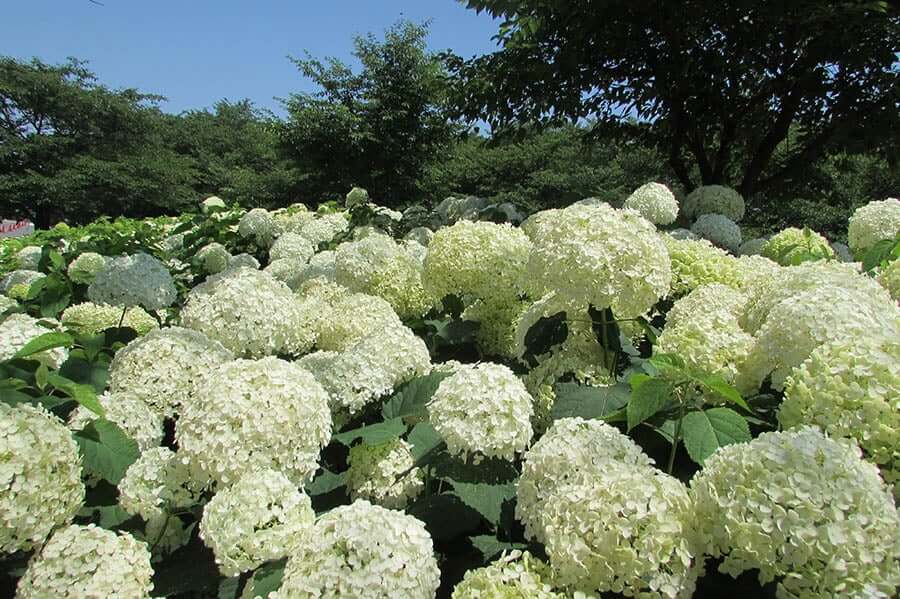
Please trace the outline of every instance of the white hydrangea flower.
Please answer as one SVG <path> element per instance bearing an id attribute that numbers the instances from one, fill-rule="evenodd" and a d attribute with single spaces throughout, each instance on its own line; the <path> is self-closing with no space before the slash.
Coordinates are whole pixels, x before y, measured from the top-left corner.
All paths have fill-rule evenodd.
<path id="1" fill-rule="evenodd" d="M 315 253 L 316 248 L 310 240 L 300 234 L 291 232 L 284 232 L 274 243 L 269 251 L 269 260 L 274 261 L 284 259 L 291 259 L 305 264 Z"/>
<path id="2" fill-rule="evenodd" d="M 415 241 L 427 248 L 434 236 L 434 232 L 430 229 L 426 227 L 415 227 L 406 233 L 403 240 Z"/>
<path id="3" fill-rule="evenodd" d="M 81 508 L 85 493 L 79 451 L 71 434 L 57 418 L 42 408 L 22 404 L 14 408 L 0 401 L 0 554 L 26 551 L 41 545 L 54 528 L 70 522 Z"/>
<path id="4" fill-rule="evenodd" d="M 254 208 L 241 217 L 238 226 L 238 232 L 240 236 L 246 239 L 251 239 L 259 248 L 269 248 L 274 240 L 276 235 L 276 226 L 274 216 L 263 208 Z"/>
<path id="5" fill-rule="evenodd" d="M 208 274 L 215 274 L 221 272 L 230 266 L 232 256 L 222 243 L 212 242 L 199 249 L 196 254 L 196 258 L 200 263 L 204 272 Z"/>
<path id="6" fill-rule="evenodd" d="M 739 256 L 751 256 L 760 255 L 763 253 L 763 249 L 770 239 L 763 237 L 746 240 L 742 243 L 737 253 Z"/>
<path id="7" fill-rule="evenodd" d="M 201 201 L 201 213 L 208 214 L 213 208 L 226 208 L 226 204 L 224 200 L 216 196 L 211 196 Z"/>
<path id="8" fill-rule="evenodd" d="M 117 425 L 130 437 L 135 441 L 142 452 L 160 445 L 164 437 L 163 418 L 161 414 L 150 407 L 147 403 L 137 396 L 129 393 L 112 393 L 106 392 L 98 398 L 105 411 L 106 419 Z M 80 430 L 99 417 L 83 406 L 78 405 L 70 414 L 68 418 L 68 427 L 73 431 Z"/>
<path id="9" fill-rule="evenodd" d="M 16 253 L 16 260 L 18 269 L 37 271 L 39 267 L 39 263 L 42 256 L 42 247 L 38 246 L 26 246 Z"/>
<path id="10" fill-rule="evenodd" d="M 94 278 L 106 267 L 106 257 L 94 252 L 84 252 L 71 262 L 67 271 L 69 277 L 73 282 L 85 285 L 89 285 L 94 282 Z"/>
<path id="11" fill-rule="evenodd" d="M 900 302 L 900 259 L 891 261 L 886 268 L 884 268 L 877 278 L 878 282 L 889 292 L 894 300 Z"/>
<path id="12" fill-rule="evenodd" d="M 403 318 L 422 317 L 434 303 L 423 287 L 421 263 L 392 239 L 386 236 L 375 235 L 353 242 L 343 243 L 336 249 L 335 264 L 335 281 L 351 290 L 381 297 L 389 302 L 396 312 Z"/>
<path id="13" fill-rule="evenodd" d="M 844 338 L 864 337 L 873 335 L 900 336 L 900 308 L 893 302 L 888 303 L 851 289 L 829 286 L 825 286 L 799 293 L 781 301 L 772 308 L 765 323 L 756 334 L 756 343 L 747 360 L 753 367 L 753 381 L 760 381 L 771 371 L 773 388 L 781 389 L 787 376 L 793 368 L 805 361 L 816 348 L 826 342 Z"/>
<path id="14" fill-rule="evenodd" d="M 424 341 L 404 325 L 381 328 L 374 331 L 340 352 L 318 352 L 303 357 L 298 364 L 311 371 L 328 393 L 332 409 L 335 413 L 346 412 L 354 414 L 373 401 L 386 395 L 405 382 L 428 373 L 431 369 L 430 356 Z"/>
<path id="15" fill-rule="evenodd" d="M 807 228 L 803 229 L 789 227 L 777 233 L 768 240 L 761 250 L 761 254 L 785 266 L 790 265 L 803 258 L 803 254 L 809 254 L 815 256 L 819 259 L 833 259 L 836 255 L 827 239 L 821 235 Z"/>
<path id="16" fill-rule="evenodd" d="M 662 235 L 661 238 L 667 249 L 671 263 L 672 274 L 671 297 L 679 297 L 704 284 L 713 283 L 720 283 L 735 288 L 741 288 L 742 276 L 739 262 L 725 251 L 713 245 L 705 239 L 675 239 L 668 235 Z"/>
<path id="17" fill-rule="evenodd" d="M 699 286 L 686 295 L 675 301 L 666 316 L 666 326 L 678 326 L 681 322 L 695 318 L 704 312 L 713 312 L 729 316 L 736 319 L 740 317 L 749 299 L 748 295 L 729 286 L 718 283 L 707 283 Z"/>
<path id="18" fill-rule="evenodd" d="M 46 277 L 44 273 L 31 270 L 14 270 L 3 277 L 0 281 L 0 293 L 9 296 L 11 291 L 16 287 L 23 286 L 27 289 L 35 282 Z"/>
<path id="19" fill-rule="evenodd" d="M 671 268 L 669 256 L 653 225 L 632 211 L 619 211 L 607 206 L 584 206 L 574 205 L 557 212 L 553 219 L 542 220 L 533 237 L 534 245 L 528 262 L 526 285 L 533 297 L 541 297 L 554 290 L 564 299 L 586 307 L 589 303 L 600 310 L 610 307 L 618 318 L 636 317 L 645 313 L 668 293 L 671 280 Z"/>
<path id="20" fill-rule="evenodd" d="M 264 468 L 280 469 L 295 485 L 303 485 L 317 470 L 320 451 L 331 440 L 332 424 L 328 404 L 328 395 L 312 374 L 295 364 L 271 357 L 258 360 L 237 360 L 220 365 L 208 371 L 198 383 L 192 401 L 185 405 L 176 427 L 176 437 L 181 453 L 217 481 L 228 485 L 246 473 Z"/>
<path id="21" fill-rule="evenodd" d="M 530 442 L 533 434 L 531 419 L 533 412 L 533 400 L 524 385 L 508 367 L 498 364 L 482 363 L 463 368 L 441 381 L 431 400 L 427 405 L 430 421 L 447 444 L 449 453 L 503 458 L 511 461 L 516 454 L 525 450 Z"/>
<path id="22" fill-rule="evenodd" d="M 307 264 L 302 261 L 290 258 L 283 258 L 271 262 L 262 270 L 273 278 L 286 284 L 291 290 L 296 291 L 306 280 L 305 275 L 307 268 Z"/>
<path id="23" fill-rule="evenodd" d="M 463 579 L 453 590 L 452 599 L 488 599 L 492 598 L 521 599 L 563 599 L 565 595 L 554 591 L 551 583 L 555 577 L 549 566 L 529 553 L 516 550 L 502 556 L 487 566 L 467 571 Z"/>
<path id="24" fill-rule="evenodd" d="M 18 307 L 18 302 L 15 300 L 7 297 L 3 295 L 0 295 L 0 321 L 2 321 L 5 313 L 13 308 Z"/>
<path id="25" fill-rule="evenodd" d="M 0 322 L 0 362 L 11 359 L 15 354 L 31 340 L 52 331 L 40 325 L 38 320 L 21 313 L 15 313 L 8 316 Z M 30 356 L 29 359 L 37 360 L 51 368 L 57 369 L 68 359 L 68 349 L 59 347 Z"/>
<path id="26" fill-rule="evenodd" d="M 180 510 L 187 509 L 199 503 L 202 495 L 209 485 L 209 481 L 203 473 L 187 464 L 175 453 L 165 447 L 156 447 L 143 451 L 137 460 L 129 466 L 118 485 L 121 507 L 131 514 L 138 515 L 147 520 L 157 519 Z"/>
<path id="27" fill-rule="evenodd" d="M 708 240 L 717 246 L 728 250 L 732 252 L 736 252 L 740 249 L 742 239 L 740 227 L 737 224 L 721 214 L 710 213 L 699 216 L 690 229 L 697 236 Z"/>
<path id="28" fill-rule="evenodd" d="M 173 278 L 163 263 L 148 254 L 139 253 L 108 259 L 104 269 L 97 274 L 87 291 L 88 298 L 95 303 L 103 303 L 121 306 L 132 306 L 139 305 L 150 311 L 158 310 L 169 306 L 175 301 L 177 294 Z"/>
<path id="29" fill-rule="evenodd" d="M 806 424 L 818 426 L 831 436 L 854 438 L 872 461 L 881 466 L 886 479 L 892 484 L 900 479 L 900 412 L 896 403 L 900 397 L 900 341 L 875 334 L 869 336 L 844 338 L 825 344 L 814 350 L 808 359 L 792 371 L 785 384 L 785 397 L 778 413 L 778 420 L 785 429 Z"/>
<path id="30" fill-rule="evenodd" d="M 643 217 L 652 223 L 658 225 L 668 225 L 674 222 L 678 216 L 679 207 L 674 195 L 665 185 L 654 182 L 650 182 L 636 189 L 625 201 L 623 208 L 636 210 Z"/>
<path id="31" fill-rule="evenodd" d="M 472 222 L 461 220 L 452 226 L 437 230 L 430 242 L 424 264 L 423 280 L 430 295 L 438 301 L 447 295 L 469 295 L 485 300 L 502 300 L 516 296 L 521 288 L 523 276 L 532 244 L 523 231 L 508 224 L 497 224 L 489 222 Z"/>
<path id="32" fill-rule="evenodd" d="M 881 201 L 873 201 L 857 209 L 849 219 L 848 230 L 848 240 L 850 248 L 856 256 L 861 258 L 862 254 L 880 241 L 895 238 L 900 230 L 900 198 L 889 198 Z"/>
<path id="33" fill-rule="evenodd" d="M 590 594 L 612 592 L 629 597 L 666 598 L 691 597 L 702 566 L 702 557 L 696 537 L 692 503 L 687 490 L 680 481 L 660 471 L 652 469 L 636 469 L 627 464 L 607 463 L 606 468 L 595 477 L 562 485 L 552 502 L 546 503 L 546 551 L 558 585 Z"/>
<path id="34" fill-rule="evenodd" d="M 281 472 L 265 469 L 246 474 L 232 486 L 219 491 L 205 507 L 200 524 L 200 536 L 206 545 L 212 549 L 221 573 L 230 578 L 256 568 L 266 562 L 288 556 L 297 545 L 304 542 L 313 529 L 315 517 L 310 498 L 302 492 Z"/>
<path id="35" fill-rule="evenodd" d="M 292 214 L 276 217 L 276 226 L 282 234 L 287 231 L 299 234 L 307 239 L 314 247 L 318 247 L 322 244 L 331 242 L 339 234 L 349 230 L 349 221 L 346 212 L 339 212 L 321 215 L 310 212 L 297 212 Z"/>
<path id="36" fill-rule="evenodd" d="M 686 196 L 682 211 L 688 218 L 694 219 L 705 214 L 715 213 L 723 215 L 735 223 L 740 222 L 745 213 L 745 203 L 743 197 L 734 189 L 719 185 L 709 185 L 696 188 Z"/>
<path id="37" fill-rule="evenodd" d="M 545 434 L 526 453 L 517 490 L 516 517 L 524 524 L 526 537 L 542 542 L 546 541 L 545 529 L 549 522 L 545 509 L 548 503 L 553 503 L 563 487 L 573 480 L 587 480 L 598 477 L 613 465 L 620 464 L 638 472 L 650 472 L 653 462 L 631 439 L 603 421 L 577 418 L 565 418 L 554 421 Z"/>
<path id="38" fill-rule="evenodd" d="M 475 339 L 483 354 L 510 357 L 517 357 L 516 335 L 518 323 L 522 315 L 529 307 L 529 302 L 510 297 L 507 301 L 496 300 L 477 300 L 467 307 L 461 315 L 463 320 L 479 322 L 479 326 L 475 333 Z"/>
<path id="39" fill-rule="evenodd" d="M 84 302 L 70 306 L 64 310 L 60 318 L 61 324 L 64 328 L 70 329 L 82 334 L 95 335 L 107 329 L 117 327 L 121 321 L 123 327 L 133 328 L 139 335 L 144 335 L 159 327 L 156 319 L 139 306 L 134 306 L 126 309 L 123 320 L 123 307 L 104 304 L 96 304 L 92 302 Z"/>
<path id="40" fill-rule="evenodd" d="M 414 459 L 411 451 L 413 446 L 400 438 L 375 446 L 361 444 L 351 447 L 349 455 L 349 467 L 347 471 L 347 485 L 351 500 L 363 499 L 390 509 L 403 509 L 409 502 L 420 494 L 424 487 L 422 470 L 414 467 Z"/>
<path id="41" fill-rule="evenodd" d="M 302 287 L 304 283 L 317 279 L 333 282 L 335 279 L 335 266 L 336 252 L 331 250 L 327 250 L 315 254 L 299 273 L 295 274 L 291 278 L 290 286 L 296 290 Z"/>
<path id="42" fill-rule="evenodd" d="M 124 392 L 138 397 L 155 411 L 165 416 L 173 416 L 183 404 L 189 403 L 195 382 L 209 370 L 234 358 L 233 354 L 216 341 L 210 339 L 202 333 L 179 327 L 169 327 L 154 331 L 143 337 L 134 340 L 116 353 L 109 367 L 109 389 L 115 393 Z"/>
<path id="43" fill-rule="evenodd" d="M 366 189 L 358 187 L 354 187 L 346 194 L 345 201 L 345 206 L 348 210 L 358 206 L 362 206 L 369 203 L 369 195 Z"/>
<path id="44" fill-rule="evenodd" d="M 153 571 L 147 546 L 127 533 L 116 533 L 90 524 L 86 526 L 71 525 L 56 532 L 42 549 L 31 558 L 24 576 L 18 581 L 16 597 L 23 599 L 68 598 L 75 599 L 109 597 L 149 598 L 153 587 L 152 579 Z"/>
<path id="45" fill-rule="evenodd" d="M 678 228 L 662 232 L 668 236 L 674 239 L 679 240 L 695 240 L 699 238 L 696 235 L 688 229 L 682 228 Z"/>
<path id="46" fill-rule="evenodd" d="M 778 581 L 778 597 L 892 597 L 900 580 L 900 535 L 900 519 L 891 494 L 880 477 L 876 467 L 862 460 L 860 450 L 852 441 L 830 439 L 811 426 L 792 431 L 765 433 L 750 442 L 724 446 L 708 459 L 690 484 L 706 555 L 725 558 L 719 570 L 734 576 L 747 570 L 759 569 L 760 583 Z"/>
<path id="47" fill-rule="evenodd" d="M 298 597 L 353 597 L 359 599 L 391 597 L 402 597 L 410 599 L 433 599 L 440 582 L 440 575 L 431 537 L 422 522 L 407 514 L 373 505 L 362 499 L 336 508 L 319 517 L 309 542 L 300 545 L 288 559 L 281 588 L 270 595 L 270 599 L 292 599 Z"/>
<path id="48" fill-rule="evenodd" d="M 229 260 L 227 270 L 232 271 L 236 271 L 242 269 L 258 270 L 260 267 L 260 262 L 253 256 L 247 253 L 243 253 L 232 256 Z"/>
<path id="49" fill-rule="evenodd" d="M 278 354 L 299 355 L 309 350 L 315 342 L 315 333 L 312 325 L 314 314 L 309 313 L 288 286 L 263 272 L 244 268 L 219 279 L 196 287 L 191 291 L 181 312 L 181 325 L 202 332 L 238 355 L 253 357 Z"/>

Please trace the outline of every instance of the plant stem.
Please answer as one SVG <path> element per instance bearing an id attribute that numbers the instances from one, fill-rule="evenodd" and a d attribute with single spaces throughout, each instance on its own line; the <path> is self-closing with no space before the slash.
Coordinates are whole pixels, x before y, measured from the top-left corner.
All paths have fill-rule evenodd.
<path id="1" fill-rule="evenodd" d="M 676 427 L 674 432 L 672 446 L 669 457 L 667 467 L 667 473 L 671 475 L 673 468 L 681 433 L 682 423 L 684 415 L 684 406 L 682 402 L 679 412 L 679 417 L 676 423 Z"/>
<path id="2" fill-rule="evenodd" d="M 127 310 L 127 306 L 124 306 L 123 309 L 117 328 L 121 328 L 125 318 Z"/>

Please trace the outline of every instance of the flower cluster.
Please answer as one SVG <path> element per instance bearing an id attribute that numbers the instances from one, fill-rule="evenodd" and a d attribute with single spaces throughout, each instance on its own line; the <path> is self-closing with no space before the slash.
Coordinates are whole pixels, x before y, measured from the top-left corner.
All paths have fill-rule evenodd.
<path id="1" fill-rule="evenodd" d="M 10 315 L 0 322 L 0 362 L 11 359 L 28 341 L 52 331 L 40 325 L 39 321 L 25 314 L 15 313 Z M 51 368 L 58 368 L 68 357 L 68 352 L 65 348 L 59 347 L 32 355 L 28 358 L 37 360 Z"/>
<path id="2" fill-rule="evenodd" d="M 550 523 L 546 510 L 548 505 L 556 501 L 564 486 L 575 480 L 586 480 L 598 477 L 613 464 L 623 465 L 633 470 L 649 471 L 653 461 L 629 438 L 613 427 L 599 420 L 586 420 L 579 418 L 563 418 L 556 421 L 526 454 L 517 490 L 516 517 L 524 524 L 526 537 L 542 542 L 546 541 L 546 527 Z"/>
<path id="3" fill-rule="evenodd" d="M 686 196 L 682 211 L 689 218 L 694 219 L 705 214 L 719 214 L 723 215 L 733 222 L 740 222 L 745 213 L 745 203 L 743 198 L 736 190 L 719 185 L 709 185 L 696 188 Z"/>
<path id="4" fill-rule="evenodd" d="M 201 201 L 201 209 L 202 213 L 207 214 L 211 212 L 212 210 L 226 208 L 226 204 L 225 201 L 217 196 L 211 196 Z"/>
<path id="5" fill-rule="evenodd" d="M 288 232 L 296 233 L 305 238 L 316 248 L 323 243 L 331 242 L 339 234 L 348 230 L 349 222 L 346 213 L 341 212 L 319 215 L 306 211 L 276 215 L 276 229 L 282 234 Z"/>
<path id="6" fill-rule="evenodd" d="M 266 210 L 262 208 L 254 208 L 242 216 L 238 225 L 238 232 L 240 236 L 246 239 L 250 239 L 255 245 L 261 248 L 269 248 L 276 237 L 276 225 L 274 217 Z"/>
<path id="7" fill-rule="evenodd" d="M 763 237 L 754 238 L 744 241 L 741 245 L 737 253 L 741 256 L 749 256 L 762 255 L 763 249 L 770 239 Z"/>
<path id="8" fill-rule="evenodd" d="M 121 321 L 121 326 L 134 329 L 140 335 L 145 335 L 154 329 L 158 328 L 158 322 L 140 306 L 134 306 L 126 309 L 123 316 L 123 309 L 118 306 L 113 306 L 106 304 L 96 304 L 91 301 L 69 306 L 64 310 L 60 318 L 62 326 L 82 334 L 94 335 L 107 329 L 117 327 Z"/>
<path id="9" fill-rule="evenodd" d="M 130 437 L 135 441 L 142 452 L 160 446 L 164 435 L 162 414 L 154 410 L 142 399 L 137 396 L 127 392 L 119 393 L 105 393 L 98 398 L 105 411 L 105 418 L 118 426 Z M 80 430 L 99 417 L 83 406 L 79 406 L 69 414 L 68 427 L 74 431 Z"/>
<path id="10" fill-rule="evenodd" d="M 650 182 L 638 188 L 625 200 L 623 208 L 636 210 L 643 217 L 652 223 L 658 225 L 668 225 L 674 222 L 678 215 L 679 207 L 674 195 L 664 184 Z"/>
<path id="11" fill-rule="evenodd" d="M 525 450 L 532 438 L 533 430 L 530 422 L 533 412 L 533 400 L 524 385 L 507 366 L 489 363 L 483 363 L 472 366 L 467 366 L 441 381 L 427 407 L 431 423 L 447 444 L 449 452 L 456 454 L 496 457 L 512 460 L 516 454 Z"/>
<path id="12" fill-rule="evenodd" d="M 604 205 L 590 206 L 574 205 L 557 212 L 553 219 L 542 219 L 534 228 L 533 238 L 534 244 L 527 266 L 527 287 L 534 297 L 541 297 L 551 291 L 556 291 L 560 297 L 585 307 L 589 304 L 600 310 L 610 306 L 617 317 L 626 318 L 642 315 L 668 293 L 671 281 L 671 269 L 669 256 L 653 225 L 632 211 L 619 211 Z M 428 251 L 434 247 L 434 240 Z"/>
<path id="13" fill-rule="evenodd" d="M 194 385 L 201 376 L 216 366 L 233 359 L 233 354 L 216 341 L 211 340 L 202 333 L 178 327 L 170 327 L 154 331 L 141 338 L 136 339 L 116 353 L 109 367 L 109 387 L 112 392 L 125 392 L 142 400 L 155 411 L 165 416 L 173 416 L 181 405 L 188 403 L 192 394 Z"/>
<path id="14" fill-rule="evenodd" d="M 848 239 L 850 248 L 857 257 L 880 241 L 895 238 L 900 230 L 900 199 L 894 198 L 889 198 L 881 201 L 873 201 L 857 209 L 849 219 L 848 230 Z"/>
<path id="15" fill-rule="evenodd" d="M 818 426 L 831 436 L 854 438 L 872 461 L 882 466 L 885 477 L 890 482 L 900 481 L 900 413 L 896 408 L 896 401 L 900 396 L 900 342 L 876 335 L 842 338 L 818 347 L 799 367 L 795 368 L 785 384 L 785 397 L 778 414 L 779 421 L 785 429 L 806 424 Z"/>
<path id="16" fill-rule="evenodd" d="M 425 290 L 422 280 L 422 266 L 416 257 L 389 237 L 382 235 L 371 235 L 358 241 L 341 244 L 336 250 L 335 263 L 335 281 L 351 290 L 381 297 L 389 302 L 396 312 L 403 318 L 411 318 L 420 317 L 427 312 L 433 302 Z"/>
<path id="17" fill-rule="evenodd" d="M 180 457 L 166 447 L 157 447 L 143 451 L 139 457 L 126 471 L 118 486 L 121 506 L 129 513 L 138 515 L 149 521 L 161 518 L 176 511 L 189 508 L 196 504 L 208 486 L 208 482 L 203 474 L 182 461 Z"/>
<path id="18" fill-rule="evenodd" d="M 717 246 L 735 253 L 740 249 L 742 238 L 740 227 L 734 222 L 725 216 L 714 213 L 701 214 L 692 226 L 691 231 L 699 237 L 707 240 Z"/>
<path id="19" fill-rule="evenodd" d="M 78 449 L 70 433 L 60 421 L 42 408 L 23 405 L 13 408 L 0 401 L 0 478 L 0 554 L 32 549 L 41 545 L 54 528 L 70 522 L 81 507 L 85 494 L 85 489 L 81 479 L 82 470 Z"/>
<path id="20" fill-rule="evenodd" d="M 634 468 L 627 464 L 612 462 L 594 477 L 561 485 L 552 502 L 546 503 L 546 551 L 558 585 L 591 594 L 613 592 L 629 597 L 651 597 L 662 598 L 691 597 L 703 564 L 695 532 L 692 503 L 687 490 L 680 481 L 658 470 Z"/>
<path id="21" fill-rule="evenodd" d="M 552 585 L 553 573 L 546 563 L 534 557 L 528 551 L 522 552 L 517 550 L 499 558 L 488 566 L 468 571 L 462 580 L 453 590 L 452 599 L 474 599 L 495 598 L 522 599 L 562 599 L 565 595 L 554 591 Z"/>
<path id="22" fill-rule="evenodd" d="M 0 281 L 0 293 L 12 297 L 14 288 L 15 289 L 24 287 L 26 291 L 35 282 L 46 277 L 44 273 L 31 270 L 14 270 L 3 277 Z"/>
<path id="23" fill-rule="evenodd" d="M 269 261 L 288 259 L 305 264 L 314 255 L 316 248 L 310 240 L 300 234 L 292 232 L 285 232 L 274 242 L 269 251 Z"/>
<path id="24" fill-rule="evenodd" d="M 191 291 L 181 312 L 181 326 L 199 331 L 241 356 L 257 357 L 280 354 L 299 355 L 309 350 L 316 340 L 312 322 L 314 316 L 294 294 L 288 286 L 264 272 L 242 268 L 222 278 L 197 286 Z"/>
<path id="25" fill-rule="evenodd" d="M 896 259 L 891 262 L 879 274 L 877 280 L 891 295 L 894 300 L 900 302 L 900 259 Z"/>
<path id="26" fill-rule="evenodd" d="M 229 266 L 232 256 L 228 250 L 221 244 L 216 242 L 212 242 L 199 249 L 196 254 L 196 258 L 199 262 L 203 271 L 208 274 L 215 274 L 224 271 Z"/>
<path id="27" fill-rule="evenodd" d="M 124 306 L 142 306 L 149 311 L 153 311 L 168 307 L 175 301 L 177 294 L 173 279 L 165 265 L 155 258 L 145 253 L 138 253 L 108 260 L 103 270 L 97 274 L 87 290 L 88 298 L 93 302 Z"/>
<path id="28" fill-rule="evenodd" d="M 834 251 L 826 238 L 819 234 L 807 228 L 801 229 L 790 227 L 779 232 L 766 241 L 760 253 L 784 266 L 795 264 L 813 257 L 817 259 L 832 259 L 836 256 Z"/>
<path id="29" fill-rule="evenodd" d="M 461 315 L 463 320 L 479 322 L 479 326 L 475 332 L 475 339 L 483 354 L 512 357 L 516 356 L 516 325 L 523 313 L 529 306 L 528 302 L 511 297 L 507 302 L 477 300 L 467 307 Z"/>
<path id="30" fill-rule="evenodd" d="M 359 206 L 363 206 L 369 203 L 369 195 L 366 189 L 358 187 L 353 187 L 347 194 L 345 198 L 345 207 L 349 210 Z"/>
<path id="31" fill-rule="evenodd" d="M 200 535 L 206 545 L 212 549 L 221 572 L 230 577 L 256 568 L 265 562 L 285 557 L 311 533 L 315 519 L 310 498 L 299 490 L 283 473 L 265 469 L 246 474 L 232 486 L 219 491 L 205 507 L 200 524 Z"/>
<path id="32" fill-rule="evenodd" d="M 0 321 L 2 321 L 5 313 L 14 307 L 18 306 L 18 302 L 16 300 L 7 297 L 3 295 L 0 295 Z"/>
<path id="33" fill-rule="evenodd" d="M 19 269 L 38 271 L 39 265 L 42 255 L 42 248 L 39 246 L 27 246 L 16 252 L 16 262 Z"/>
<path id="34" fill-rule="evenodd" d="M 387 508 L 402 509 L 424 489 L 423 474 L 419 468 L 415 468 L 411 445 L 401 438 L 375 446 L 360 444 L 351 448 L 349 456 L 349 467 L 347 473 L 347 485 L 351 500 L 364 499 Z"/>
<path id="35" fill-rule="evenodd" d="M 362 499 L 351 504 L 335 508 L 319 518 L 308 542 L 300 545 L 289 558 L 284 573 L 283 583 L 279 591 L 270 594 L 270 599 L 326 596 L 366 598 L 403 597 L 414 599 L 432 599 L 439 585 L 440 575 L 431 537 L 422 522 L 407 514 L 373 505 Z"/>
<path id="36" fill-rule="evenodd" d="M 218 482 L 228 485 L 246 473 L 264 468 L 280 469 L 294 484 L 301 485 L 315 474 L 321 449 L 330 441 L 332 424 L 328 404 L 328 394 L 309 372 L 295 364 L 271 357 L 258 360 L 235 360 L 210 369 L 198 383 L 192 400 L 183 406 L 176 430 L 179 451 Z"/>
<path id="37" fill-rule="evenodd" d="M 762 434 L 751 442 L 722 447 L 707 462 L 690 484 L 706 554 L 725 558 L 719 570 L 735 576 L 744 571 L 758 569 L 761 584 L 777 580 L 781 597 L 892 596 L 900 579 L 900 540 L 897 535 L 900 522 L 894 500 L 874 466 L 862 460 L 859 449 L 852 442 L 829 439 L 812 426 L 793 431 Z"/>
<path id="38" fill-rule="evenodd" d="M 437 230 L 428 246 L 428 252 L 425 259 L 423 278 L 426 288 L 433 297 L 439 300 L 448 295 L 471 296 L 485 300 L 499 299 L 505 301 L 511 296 L 515 296 L 519 290 L 531 247 L 531 243 L 523 231 L 506 224 L 459 220 L 455 225 Z"/>
<path id="39" fill-rule="evenodd" d="M 126 597 L 138 599 L 149 598 L 153 587 L 150 554 L 146 546 L 126 532 L 118 534 L 90 524 L 86 526 L 72 525 L 57 531 L 42 549 L 33 556 L 23 577 L 19 580 L 16 596 L 25 599 L 42 599 L 50 597 L 78 599 L 89 597 Z"/>

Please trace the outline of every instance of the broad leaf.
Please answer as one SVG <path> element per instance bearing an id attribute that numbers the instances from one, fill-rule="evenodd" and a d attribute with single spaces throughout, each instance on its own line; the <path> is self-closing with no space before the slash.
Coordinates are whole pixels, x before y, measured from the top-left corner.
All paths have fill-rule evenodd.
<path id="1" fill-rule="evenodd" d="M 400 437 L 407 429 L 401 418 L 395 418 L 387 421 L 366 426 L 341 433 L 333 436 L 333 440 L 343 444 L 349 446 L 357 439 L 361 439 L 366 445 L 373 446 L 379 445 Z"/>
<path id="2" fill-rule="evenodd" d="M 442 380 L 448 377 L 451 373 L 436 372 L 416 378 L 405 385 L 383 404 L 382 415 L 385 420 L 403 417 L 410 417 L 423 418 L 427 416 L 426 405 L 430 400 Z"/>
<path id="3" fill-rule="evenodd" d="M 80 431 L 73 433 L 83 459 L 84 470 L 115 485 L 119 483 L 128 467 L 139 457 L 140 453 L 136 442 L 123 432 L 116 424 L 104 419 L 97 419 L 89 423 Z"/>
<path id="4" fill-rule="evenodd" d="M 252 585 L 253 592 L 252 597 L 268 597 L 270 593 L 278 590 L 282 584 L 286 560 L 282 559 L 277 561 L 268 563 L 263 565 L 254 572 L 252 579 L 247 582 L 247 585 Z"/>
<path id="5" fill-rule="evenodd" d="M 49 373 L 48 380 L 51 385 L 89 410 L 102 417 L 105 417 L 105 411 L 97 398 L 96 392 L 92 386 L 76 383 L 56 373 Z"/>
<path id="6" fill-rule="evenodd" d="M 560 383 L 554 386 L 556 396 L 551 413 L 552 420 L 570 417 L 580 417 L 586 419 L 602 419 L 609 416 L 627 404 L 631 394 L 628 385 L 620 384 L 603 387 L 596 387 L 572 383 Z"/>
<path id="7" fill-rule="evenodd" d="M 526 549 L 527 545 L 520 543 L 502 541 L 491 535 L 480 535 L 469 538 L 472 545 L 481 553 L 485 563 L 492 561 L 494 557 L 505 551 Z"/>
<path id="8" fill-rule="evenodd" d="M 731 444 L 750 441 L 751 437 L 747 421 L 740 415 L 729 408 L 718 407 L 700 411 L 691 412 L 685 415 L 682 424 L 682 436 L 685 447 L 691 459 L 702 465 L 705 460 L 721 447 Z"/>
<path id="9" fill-rule="evenodd" d="M 458 457 L 442 452 L 436 456 L 432 463 L 433 473 L 435 477 L 454 482 L 495 484 L 501 484 L 515 481 L 520 474 L 512 463 L 506 460 L 498 458 L 483 458 L 477 465 L 473 463 L 464 461 Z"/>
<path id="10" fill-rule="evenodd" d="M 74 343 L 74 339 L 70 334 L 59 332 L 47 332 L 29 341 L 20 349 L 16 353 L 12 358 L 25 358 L 54 348 L 63 347 L 70 348 Z"/>
<path id="11" fill-rule="evenodd" d="M 451 494 L 437 494 L 422 497 L 407 507 L 406 512 L 422 521 L 435 541 L 445 541 L 465 535 L 478 528 L 481 523 L 481 517 L 478 512 L 463 503 L 458 496 Z"/>
<path id="12" fill-rule="evenodd" d="M 346 484 L 346 472 L 334 473 L 324 468 L 323 471 L 317 476 L 305 487 L 305 491 L 311 496 L 328 493 Z"/>
<path id="13" fill-rule="evenodd" d="M 443 444 L 443 440 L 431 424 L 426 422 L 422 422 L 415 425 L 406 440 L 413 446 L 411 452 L 416 461 L 421 458 L 438 447 Z"/>
<path id="14" fill-rule="evenodd" d="M 490 484 L 470 483 L 451 481 L 454 492 L 464 503 L 477 511 L 489 522 L 494 525 L 499 524 L 503 503 L 508 500 L 516 496 L 516 483 L 510 483 L 495 485 Z"/>
<path id="15" fill-rule="evenodd" d="M 631 399 L 626 408 L 628 430 L 632 429 L 645 420 L 651 417 L 664 408 L 670 401 L 672 394 L 672 387 L 668 381 L 657 378 L 649 378 L 645 379 L 638 379 L 637 386 L 633 388 Z"/>
<path id="16" fill-rule="evenodd" d="M 564 342 L 568 335 L 568 326 L 566 320 L 566 313 L 563 311 L 548 317 L 542 317 L 529 328 L 524 337 L 525 350 L 522 357 L 528 364 L 537 365 L 537 357 L 546 354 L 555 346 Z"/>
<path id="17" fill-rule="evenodd" d="M 706 387 L 717 393 L 728 401 L 739 406 L 748 412 L 752 412 L 751 408 L 742 397 L 738 390 L 728 383 L 724 378 L 719 375 L 711 375 L 709 376 L 699 377 L 698 380 Z"/>

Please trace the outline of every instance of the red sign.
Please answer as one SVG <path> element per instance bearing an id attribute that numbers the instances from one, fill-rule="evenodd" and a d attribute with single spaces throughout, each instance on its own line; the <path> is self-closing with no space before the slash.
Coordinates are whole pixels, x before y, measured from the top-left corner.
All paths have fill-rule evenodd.
<path id="1" fill-rule="evenodd" d="M 30 221 L 26 220 L 15 221 L 9 220 L 2 220 L 0 223 L 0 237 L 18 237 L 28 235 L 34 232 L 34 226 Z"/>

